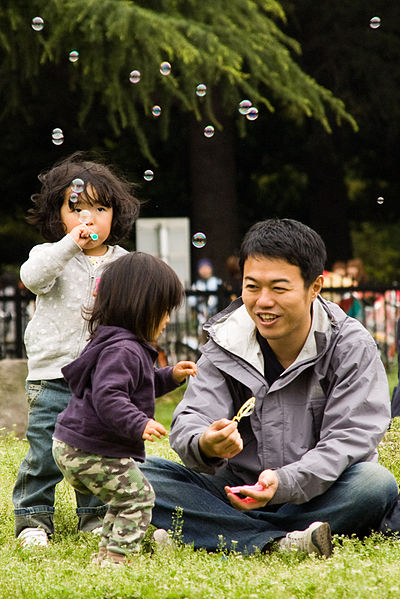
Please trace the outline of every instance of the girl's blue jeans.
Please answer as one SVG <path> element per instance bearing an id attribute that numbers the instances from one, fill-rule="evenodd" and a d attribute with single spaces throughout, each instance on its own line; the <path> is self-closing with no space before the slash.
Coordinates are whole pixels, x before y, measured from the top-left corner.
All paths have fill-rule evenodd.
<path id="1" fill-rule="evenodd" d="M 53 519 L 54 511 L 55 486 L 61 481 L 63 477 L 54 460 L 52 453 L 52 438 L 58 415 L 67 407 L 71 394 L 68 385 L 64 379 L 54 379 L 56 380 L 27 381 L 27 398 L 29 406 L 29 418 L 26 436 L 29 442 L 30 448 L 19 469 L 16 483 L 13 492 L 13 498 L 15 518 L 15 529 L 16 537 L 26 527 L 42 527 L 50 536 L 54 531 Z M 107 508 L 95 496 L 76 493 L 77 507 L 76 513 L 79 519 L 78 528 L 83 531 L 89 531 L 100 526 Z"/>
<path id="2" fill-rule="evenodd" d="M 268 544 L 294 530 L 305 530 L 313 521 L 324 521 L 330 524 L 333 533 L 363 536 L 379 528 L 380 521 L 398 495 L 396 480 L 388 470 L 377 463 L 364 462 L 351 465 L 326 492 L 306 503 L 298 505 L 289 503 L 243 512 L 235 510 L 227 499 L 224 486 L 236 486 L 242 482 L 226 470 L 213 475 L 199 474 L 177 463 L 159 458 L 149 457 L 140 468 L 153 487 L 156 495 L 156 500 L 151 523 L 158 528 L 173 530 L 177 528 L 183 542 L 212 551 L 224 547 L 249 554 L 267 548 Z M 183 512 L 176 523 L 177 507 L 182 508 Z"/>

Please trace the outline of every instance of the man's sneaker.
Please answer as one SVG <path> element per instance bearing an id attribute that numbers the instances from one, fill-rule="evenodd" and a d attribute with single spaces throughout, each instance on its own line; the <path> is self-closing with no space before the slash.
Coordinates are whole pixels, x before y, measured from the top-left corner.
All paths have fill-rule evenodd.
<path id="1" fill-rule="evenodd" d="M 20 545 L 24 548 L 35 546 L 44 546 L 48 545 L 48 537 L 44 529 L 38 528 L 25 528 L 19 533 L 18 538 Z"/>
<path id="2" fill-rule="evenodd" d="M 311 553 L 315 553 L 319 556 L 328 557 L 332 554 L 332 547 L 331 530 L 329 524 L 326 522 L 314 522 L 305 531 L 294 531 L 289 533 L 278 541 L 279 549 L 282 551 L 288 551 L 293 550 L 302 551 L 309 554 Z"/>

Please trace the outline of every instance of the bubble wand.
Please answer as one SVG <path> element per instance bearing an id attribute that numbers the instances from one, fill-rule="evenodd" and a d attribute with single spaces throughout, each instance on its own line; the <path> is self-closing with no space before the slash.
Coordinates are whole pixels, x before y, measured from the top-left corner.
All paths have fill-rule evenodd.
<path id="1" fill-rule="evenodd" d="M 232 420 L 235 421 L 240 422 L 240 420 L 244 417 L 251 415 L 254 411 L 255 407 L 256 399 L 253 395 L 244 403 L 233 418 Z"/>
<path id="2" fill-rule="evenodd" d="M 89 222 L 91 218 L 91 214 L 89 210 L 82 210 L 79 214 L 79 221 L 84 224 L 86 224 Z M 98 240 L 98 236 L 96 233 L 90 232 L 89 237 L 94 241 Z"/>

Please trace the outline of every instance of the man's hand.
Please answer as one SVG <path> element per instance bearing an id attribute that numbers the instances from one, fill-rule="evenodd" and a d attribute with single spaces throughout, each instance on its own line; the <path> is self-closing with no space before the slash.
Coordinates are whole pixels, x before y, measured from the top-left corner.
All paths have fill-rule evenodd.
<path id="1" fill-rule="evenodd" d="M 228 459 L 233 457 L 239 453 L 243 448 L 243 441 L 238 431 L 236 422 L 224 418 L 214 422 L 204 431 L 199 440 L 199 446 L 201 451 L 206 457 L 213 458 L 224 458 Z"/>
<path id="2" fill-rule="evenodd" d="M 254 509 L 259 509 L 265 506 L 272 498 L 275 494 L 277 490 L 279 482 L 277 476 L 273 470 L 265 470 L 261 472 L 257 483 L 264 489 L 260 490 L 252 489 L 247 485 L 243 485 L 242 490 L 239 490 L 240 494 L 247 496 L 244 498 L 240 498 L 235 494 L 230 491 L 230 487 L 226 486 L 225 489 L 228 498 L 234 508 L 240 511 L 248 511 Z"/>

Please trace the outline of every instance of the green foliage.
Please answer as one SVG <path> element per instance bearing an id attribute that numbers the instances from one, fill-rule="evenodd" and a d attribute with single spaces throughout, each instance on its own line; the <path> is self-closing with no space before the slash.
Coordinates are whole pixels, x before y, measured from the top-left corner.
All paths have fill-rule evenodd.
<path id="1" fill-rule="evenodd" d="M 360 222 L 352 231 L 352 237 L 354 256 L 363 260 L 365 268 L 371 280 L 375 282 L 381 282 L 386 284 L 390 284 L 394 281 L 400 281 L 400 249 L 399 222 L 384 223 Z"/>
<path id="2" fill-rule="evenodd" d="M 274 0 L 216 0 L 212 3 L 181 0 L 143 0 L 134 2 L 122 0 L 35 0 L 28 11 L 21 2 L 13 3 L 9 1 L 0 11 L 3 26 L 0 42 L 4 57 L 0 65 L 0 86 L 8 89 L 3 115 L 21 108 L 24 86 L 33 84 L 37 94 L 41 91 L 39 81 L 46 65 L 53 64 L 65 74 L 65 93 L 74 93 L 80 100 L 79 116 L 81 125 L 96 102 L 105 107 L 111 124 L 117 133 L 128 127 L 134 129 L 143 153 L 151 159 L 151 153 L 143 123 L 143 117 L 151 118 L 151 108 L 155 102 L 163 107 L 163 134 L 167 131 L 169 113 L 177 107 L 194 113 L 199 120 L 205 116 L 219 127 L 217 108 L 221 106 L 234 115 L 239 101 L 248 95 L 257 106 L 273 111 L 276 104 L 288 107 L 294 117 L 313 117 L 322 123 L 326 130 L 330 131 L 328 112 L 356 127 L 354 119 L 346 112 L 343 102 L 305 73 L 293 57 L 300 54 L 299 44 L 279 28 L 285 21 L 285 14 L 280 4 Z M 45 20 L 45 27 L 40 33 L 29 29 L 34 10 Z M 205 82 L 209 88 L 205 98 L 198 98 L 195 93 L 196 85 Z M 166 60 L 173 64 L 170 76 L 160 75 L 160 63 Z M 140 82 L 133 85 L 128 82 L 131 69 L 138 69 L 142 75 Z M 80 52 L 79 62 L 68 64 L 68 55 L 72 48 Z"/>

